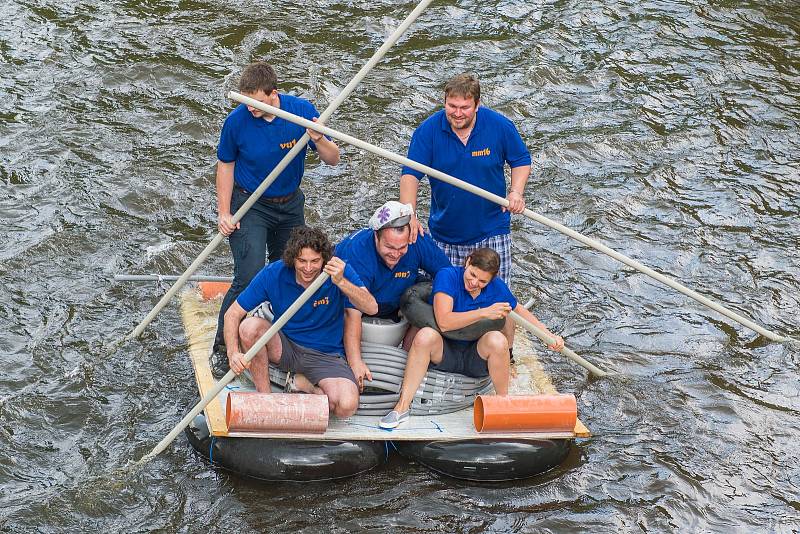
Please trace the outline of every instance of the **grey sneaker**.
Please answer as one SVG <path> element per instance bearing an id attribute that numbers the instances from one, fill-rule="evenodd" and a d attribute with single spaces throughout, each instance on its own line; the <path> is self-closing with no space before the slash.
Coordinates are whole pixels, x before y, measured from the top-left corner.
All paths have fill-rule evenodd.
<path id="1" fill-rule="evenodd" d="M 225 346 L 218 345 L 214 347 L 209 358 L 209 364 L 213 377 L 218 380 L 225 376 L 230 369 L 229 363 Z"/>
<path id="2" fill-rule="evenodd" d="M 400 413 L 394 410 L 382 417 L 379 423 L 379 427 L 385 429 L 392 429 L 408 421 L 410 417 L 410 410 Z"/>

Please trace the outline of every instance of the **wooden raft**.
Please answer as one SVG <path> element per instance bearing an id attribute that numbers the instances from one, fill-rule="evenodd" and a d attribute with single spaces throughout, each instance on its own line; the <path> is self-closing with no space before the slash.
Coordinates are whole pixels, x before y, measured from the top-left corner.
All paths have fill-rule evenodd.
<path id="1" fill-rule="evenodd" d="M 361 440 L 406 440 L 411 441 L 509 438 L 530 439 L 570 439 L 592 435 L 578 418 L 573 432 L 535 432 L 477 433 L 474 428 L 472 407 L 454 413 L 432 416 L 412 416 L 409 422 L 397 429 L 385 430 L 378 426 L 379 416 L 358 416 L 342 419 L 331 416 L 328 428 L 325 434 L 237 432 L 229 432 L 225 420 L 225 404 L 229 391 L 255 391 L 254 385 L 248 380 L 240 376 L 235 379 L 206 407 L 205 412 L 211 434 L 215 436 L 307 439 L 356 441 Z M 198 289 L 190 288 L 181 295 L 181 313 L 187 337 L 189 351 L 200 396 L 204 397 L 212 388 L 215 382 L 208 362 L 214 335 L 221 298 L 204 301 Z M 512 380 L 510 386 L 510 395 L 528 395 L 542 393 L 557 393 L 548 375 L 544 371 L 526 333 L 518 328 L 514 349 L 516 363 L 512 369 Z"/>

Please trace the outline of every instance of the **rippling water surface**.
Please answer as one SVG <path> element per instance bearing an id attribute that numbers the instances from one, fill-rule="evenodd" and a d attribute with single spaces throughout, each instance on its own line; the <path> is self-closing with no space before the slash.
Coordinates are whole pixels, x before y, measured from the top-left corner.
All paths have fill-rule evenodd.
<path id="1" fill-rule="evenodd" d="M 800 402 L 797 377 L 800 349 L 768 341 L 570 239 L 526 219 L 514 220 L 515 293 L 536 296 L 536 312 L 580 353 L 622 375 L 597 381 L 550 353 L 542 355 L 560 390 L 578 394 L 581 418 L 594 431 L 556 471 L 524 482 L 487 486 L 449 480 L 396 457 L 380 469 L 344 482 L 300 485 L 254 483 L 208 467 L 183 438 L 134 476 L 115 476 L 114 471 L 152 448 L 198 400 L 176 305 L 167 307 L 140 339 L 104 356 L 102 346 L 128 333 L 154 305 L 164 288 L 111 282 L 114 273 L 181 273 L 215 235 L 214 164 L 218 130 L 232 104 L 224 98 L 244 62 L 261 57 L 275 64 L 284 88 L 312 99 L 322 110 L 414 6 L 411 2 L 228 2 L 201 1 L 89 2 L 9 0 L 0 6 L 0 359 L 0 527 L 6 531 L 204 530 L 522 532 L 535 531 L 795 531 L 800 528 Z M 531 208 L 676 278 L 777 332 L 799 337 L 800 291 L 800 8 L 795 1 L 493 1 L 436 1 L 332 118 L 330 126 L 404 154 L 414 127 L 439 104 L 442 84 L 452 74 L 471 69 L 482 79 L 485 104 L 514 118 L 536 161 L 526 195 Z M 337 237 L 362 224 L 387 195 L 397 196 L 398 166 L 347 146 L 336 168 L 310 164 L 305 180 L 308 221 L 326 225 Z M 200 270 L 225 275 L 232 265 L 226 246 Z"/>

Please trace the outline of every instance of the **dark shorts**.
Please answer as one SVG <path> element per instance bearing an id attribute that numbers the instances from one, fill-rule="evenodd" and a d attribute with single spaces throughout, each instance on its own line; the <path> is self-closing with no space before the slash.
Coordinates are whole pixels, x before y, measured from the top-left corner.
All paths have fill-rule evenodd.
<path id="1" fill-rule="evenodd" d="M 436 365 L 432 364 L 428 367 L 441 372 L 456 373 L 470 377 L 481 378 L 489 375 L 487 361 L 481 358 L 478 352 L 477 347 L 478 341 L 463 342 L 453 340 L 443 337 L 443 355 L 441 363 Z"/>
<path id="2" fill-rule="evenodd" d="M 278 366 L 280 370 L 303 374 L 312 384 L 317 385 L 323 378 L 345 378 L 357 385 L 353 372 L 344 358 L 335 354 L 324 353 L 295 343 L 285 336 L 283 332 L 279 331 L 282 348 L 281 358 Z"/>

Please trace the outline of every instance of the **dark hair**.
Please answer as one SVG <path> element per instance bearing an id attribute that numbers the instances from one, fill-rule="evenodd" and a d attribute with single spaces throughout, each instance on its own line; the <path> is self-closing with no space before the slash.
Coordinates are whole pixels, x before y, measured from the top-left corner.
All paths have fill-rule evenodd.
<path id="1" fill-rule="evenodd" d="M 277 89 L 277 77 L 272 67 L 268 64 L 264 62 L 257 62 L 247 65 L 242 73 L 239 83 L 239 92 L 253 94 L 260 90 L 268 95 Z"/>
<path id="2" fill-rule="evenodd" d="M 492 277 L 496 276 L 499 271 L 500 265 L 500 257 L 498 253 L 492 249 L 484 247 L 473 250 L 466 258 L 472 266 L 492 274 Z"/>
<path id="3" fill-rule="evenodd" d="M 309 248 L 316 252 L 321 254 L 323 259 L 323 264 L 327 264 L 333 255 L 333 247 L 328 237 L 324 231 L 318 228 L 304 226 L 294 227 L 291 233 L 282 256 L 282 260 L 287 267 L 294 268 L 294 260 L 298 258 L 303 248 Z"/>
<path id="4" fill-rule="evenodd" d="M 444 87 L 445 101 L 449 96 L 472 97 L 477 105 L 480 99 L 480 85 L 477 79 L 474 75 L 467 73 L 462 73 L 450 79 Z"/>
<path id="5" fill-rule="evenodd" d="M 377 237 L 379 240 L 385 231 L 392 230 L 394 231 L 392 233 L 398 234 L 405 233 L 408 228 L 410 234 L 410 223 L 400 227 L 385 227 L 375 231 Z"/>

